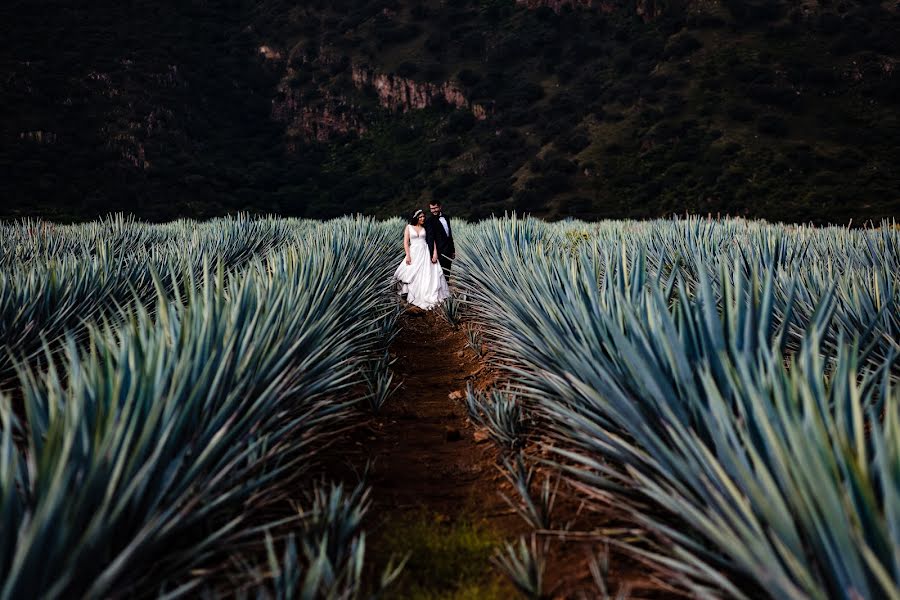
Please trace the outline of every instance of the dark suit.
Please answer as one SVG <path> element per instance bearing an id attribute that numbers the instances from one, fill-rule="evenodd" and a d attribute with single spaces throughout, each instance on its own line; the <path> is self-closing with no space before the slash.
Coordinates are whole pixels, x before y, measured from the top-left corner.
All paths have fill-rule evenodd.
<path id="1" fill-rule="evenodd" d="M 437 248 L 438 258 L 445 275 L 449 279 L 449 273 L 455 254 L 455 248 L 453 240 L 450 219 L 447 215 L 442 213 L 439 217 L 432 215 L 425 222 L 426 241 L 429 251 L 429 260 L 433 255 L 436 247 Z M 441 216 L 445 219 L 447 226 L 447 232 L 440 221 Z"/>

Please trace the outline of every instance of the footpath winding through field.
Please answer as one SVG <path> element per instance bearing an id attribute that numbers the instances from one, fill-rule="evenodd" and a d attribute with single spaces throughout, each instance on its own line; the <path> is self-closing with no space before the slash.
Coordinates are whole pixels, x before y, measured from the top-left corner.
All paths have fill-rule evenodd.
<path id="1" fill-rule="evenodd" d="M 437 311 L 404 314 L 401 322 L 402 330 L 391 351 L 397 359 L 393 370 L 403 385 L 357 443 L 358 457 L 372 461 L 368 480 L 373 490 L 373 505 L 369 519 L 369 552 L 376 565 L 384 565 L 391 554 L 411 556 L 400 582 L 392 588 L 388 598 L 512 598 L 517 594 L 489 559 L 504 540 L 513 540 L 530 531 L 527 525 L 502 498 L 499 492 L 516 497 L 499 468 L 499 449 L 469 423 L 463 395 L 469 382 L 482 389 L 495 383 L 497 374 L 467 347 L 464 332 L 450 327 Z M 554 546 L 548 559 L 544 589 L 557 598 L 596 597 L 585 557 L 588 545 L 570 543 Z M 613 556 L 611 577 L 614 591 L 619 580 L 627 580 L 632 588 L 646 578 L 636 566 Z M 578 505 L 561 498 L 559 509 L 577 520 Z"/>
<path id="2" fill-rule="evenodd" d="M 400 596 L 420 597 L 425 590 L 440 591 L 460 575 L 460 587 L 470 597 L 502 597 L 512 593 L 491 569 L 489 558 L 499 540 L 516 536 L 525 526 L 496 492 L 504 477 L 496 467 L 496 449 L 485 438 L 476 440 L 474 430 L 468 426 L 463 394 L 469 381 L 481 386 L 491 381 L 492 373 L 477 360 L 473 352 L 467 348 L 463 333 L 450 327 L 436 312 L 406 312 L 401 321 L 402 330 L 392 349 L 396 361 L 393 371 L 403 384 L 373 425 L 371 438 L 366 446 L 374 463 L 370 478 L 374 496 L 373 519 L 375 525 L 372 551 L 375 556 L 391 553 L 412 553 L 400 586 Z"/>

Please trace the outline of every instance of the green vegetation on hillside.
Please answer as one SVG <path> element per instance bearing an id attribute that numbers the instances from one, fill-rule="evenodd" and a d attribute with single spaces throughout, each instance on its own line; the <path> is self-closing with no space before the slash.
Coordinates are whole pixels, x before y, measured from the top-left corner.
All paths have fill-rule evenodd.
<path id="1" fill-rule="evenodd" d="M 320 218 L 358 211 L 383 215 L 405 211 L 433 195 L 445 199 L 457 215 L 475 218 L 512 209 L 556 217 L 645 217 L 675 213 L 726 213 L 798 221 L 875 220 L 900 214 L 900 176 L 891 164 L 900 142 L 900 17 L 896 3 L 865 1 L 736 0 L 656 3 L 658 14 L 644 22 L 632 0 L 585 8 L 527 10 L 511 0 L 291 2 L 272 0 L 256 3 L 220 0 L 178 8 L 97 6 L 50 11 L 48 4 L 12 2 L 0 12 L 10 31 L 0 61 L 9 75 L 2 89 L 1 195 L 9 200 L 4 215 L 40 214 L 57 218 L 85 218 L 120 208 L 151 218 L 212 215 L 240 209 Z M 353 84 L 353 67 L 438 84 L 449 82 L 490 114 L 482 122 L 463 109 L 437 104 L 426 110 L 397 113 L 381 107 L 374 91 Z M 320 142 L 303 138 L 288 118 L 273 120 L 273 107 L 285 102 L 287 93 L 305 109 L 351 115 L 366 128 Z M 262 45 L 278 50 L 280 58 L 269 61 L 258 52 Z"/>

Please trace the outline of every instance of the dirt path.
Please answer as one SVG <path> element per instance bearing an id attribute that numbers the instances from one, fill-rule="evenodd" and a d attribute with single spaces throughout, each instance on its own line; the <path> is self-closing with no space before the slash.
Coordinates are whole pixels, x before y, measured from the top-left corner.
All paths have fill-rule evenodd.
<path id="1" fill-rule="evenodd" d="M 490 565 L 489 557 L 503 539 L 513 538 L 525 529 L 522 522 L 496 492 L 504 477 L 497 468 L 497 449 L 484 439 L 476 441 L 474 430 L 469 426 L 463 397 L 468 381 L 482 386 L 492 375 L 466 346 L 464 333 L 449 326 L 435 310 L 428 313 L 407 313 L 401 320 L 402 331 L 393 347 L 395 375 L 404 383 L 373 425 L 373 434 L 367 446 L 374 463 L 369 479 L 374 493 L 373 513 L 377 521 L 372 547 L 375 552 L 412 552 L 429 556 L 412 556 L 399 597 L 425 597 L 424 590 L 447 585 L 444 575 L 453 576 L 452 571 L 464 571 L 460 585 L 466 597 L 509 597 L 512 592 Z M 460 561 L 480 561 L 479 565 L 462 565 Z"/>
<path id="2" fill-rule="evenodd" d="M 474 502 L 484 508 L 484 485 L 493 484 L 500 474 L 493 464 L 493 450 L 488 443 L 477 444 L 468 425 L 464 400 L 449 398 L 454 392 L 465 393 L 467 382 L 484 376 L 485 371 L 466 347 L 463 333 L 452 329 L 434 312 L 403 317 L 403 330 L 393 349 L 397 360 L 393 371 L 403 382 L 397 394 L 389 403 L 379 425 L 384 433 L 373 446 L 376 463 L 372 481 L 378 504 L 400 513 L 420 511 L 423 507 L 452 517 Z"/>
<path id="3" fill-rule="evenodd" d="M 370 551 L 376 564 L 385 565 L 390 554 L 411 556 L 401 581 L 387 597 L 392 598 L 512 598 L 517 596 L 508 581 L 489 561 L 501 543 L 531 532 L 529 528 L 501 497 L 499 491 L 515 498 L 515 494 L 498 467 L 500 450 L 469 424 L 463 395 L 470 380 L 479 389 L 495 384 L 497 374 L 479 360 L 467 346 L 464 332 L 450 327 L 437 311 L 426 313 L 408 313 L 401 318 L 402 330 L 391 351 L 398 358 L 393 369 L 402 386 L 371 425 L 358 447 L 358 457 L 372 461 L 368 480 L 373 490 L 373 506 L 369 516 Z M 596 598 L 586 559 L 588 548 L 584 543 L 556 543 L 552 546 L 545 574 L 545 590 L 555 598 Z M 647 580 L 642 568 L 621 556 L 611 556 L 613 590 L 624 580 L 637 592 Z M 561 497 L 556 504 L 563 520 L 581 520 L 578 502 Z M 603 515 L 592 514 L 591 522 L 604 522 Z M 652 592 L 632 597 L 660 597 Z"/>

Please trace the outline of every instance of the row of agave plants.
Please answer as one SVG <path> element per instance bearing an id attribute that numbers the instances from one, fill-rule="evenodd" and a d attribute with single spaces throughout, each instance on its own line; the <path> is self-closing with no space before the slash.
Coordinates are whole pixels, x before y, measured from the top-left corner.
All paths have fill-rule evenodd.
<path id="1" fill-rule="evenodd" d="M 134 302 L 145 304 L 152 302 L 156 294 L 155 274 L 162 279 L 169 292 L 187 273 L 197 279 L 206 264 L 219 265 L 228 272 L 239 268 L 252 258 L 261 256 L 288 243 L 300 243 L 314 225 L 310 222 L 240 217 L 214 220 L 202 226 L 192 221 L 179 221 L 161 225 L 147 226 L 121 215 L 104 220 L 78 225 L 63 225 L 31 220 L 0 224 L 0 343 L 14 350 L 17 357 L 32 361 L 43 354 L 45 342 L 59 339 L 62 334 L 83 333 L 82 325 L 122 306 Z M 0 355 L 0 381 L 15 376 L 12 353 Z"/>
<path id="2" fill-rule="evenodd" d="M 310 483 L 310 473 L 321 450 L 352 422 L 364 394 L 375 409 L 385 400 L 385 351 L 396 330 L 397 307 L 385 290 L 396 253 L 396 224 L 349 218 L 324 223 L 245 218 L 149 225 L 115 217 L 104 222 L 66 227 L 30 221 L 4 225 L 0 240 L 0 334 L 6 379 L 0 398 L 0 598 L 112 597 L 126 594 L 179 596 L 223 585 L 207 578 L 210 565 L 242 565 L 239 575 L 230 574 L 229 592 L 245 597 L 356 597 L 361 591 L 366 544 L 361 520 L 369 504 L 367 488 Z M 261 525 L 257 509 L 289 486 L 309 490 L 294 500 L 297 514 Z M 253 556 L 234 556 L 253 542 L 267 551 Z M 395 573 L 390 567 L 379 584 L 387 585 Z"/>
<path id="3" fill-rule="evenodd" d="M 699 597 L 846 598 L 900 598 L 900 368 L 900 231 L 888 226 L 864 230 L 788 226 L 738 220 L 702 220 L 550 224 L 531 219 L 503 218 L 457 228 L 461 249 L 457 271 L 472 325 L 506 372 L 511 391 L 469 395 L 470 413 L 502 446 L 522 447 L 523 429 L 530 422 L 544 465 L 568 480 L 583 500 L 625 508 L 642 533 L 634 540 L 608 539 L 675 577 L 683 587 Z M 547 528 L 554 495 L 548 482 L 535 495 L 531 471 L 521 464 L 506 465 L 525 500 L 520 512 L 539 530 Z M 510 546 L 500 560 L 527 594 L 540 595 L 539 544 Z"/>

